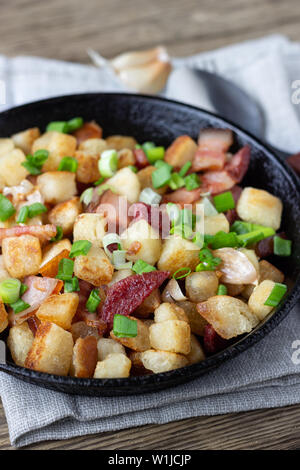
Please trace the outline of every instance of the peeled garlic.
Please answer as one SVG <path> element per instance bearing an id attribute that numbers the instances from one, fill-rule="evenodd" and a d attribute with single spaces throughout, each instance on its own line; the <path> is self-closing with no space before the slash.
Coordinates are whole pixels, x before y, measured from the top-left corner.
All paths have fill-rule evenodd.
<path id="1" fill-rule="evenodd" d="M 222 262 L 220 266 L 219 265 L 217 269 L 222 272 L 221 282 L 233 284 L 254 284 L 258 279 L 258 274 L 254 266 L 245 254 L 240 251 L 236 250 L 232 248 L 222 248 L 213 251 L 214 256 L 221 258 Z"/>
<path id="2" fill-rule="evenodd" d="M 171 71 L 171 63 L 167 52 L 164 47 L 160 46 L 149 50 L 141 51 L 133 51 L 121 54 L 109 61 L 93 50 L 87 51 L 95 64 L 100 67 L 107 67 L 121 82 L 125 86 L 136 91 L 144 93 L 157 93 L 163 89 Z"/>

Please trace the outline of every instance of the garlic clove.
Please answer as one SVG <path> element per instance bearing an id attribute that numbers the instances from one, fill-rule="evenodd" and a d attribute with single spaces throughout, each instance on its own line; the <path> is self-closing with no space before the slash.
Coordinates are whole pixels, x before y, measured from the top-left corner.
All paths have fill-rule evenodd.
<path id="1" fill-rule="evenodd" d="M 143 66 L 137 67 L 131 67 L 127 69 L 123 69 L 119 74 L 119 78 L 125 85 L 134 90 L 143 93 L 157 93 L 163 89 L 167 81 L 169 75 L 171 71 L 171 65 L 166 62 L 155 61 L 149 64 Z"/>
<path id="2" fill-rule="evenodd" d="M 240 251 L 236 250 L 232 248 L 221 248 L 213 251 L 214 256 L 221 258 L 222 262 L 218 269 L 221 273 L 222 271 L 221 282 L 233 284 L 252 284 L 256 283 L 258 279 L 258 275 L 256 269 L 252 263 L 245 254 Z"/>
<path id="3" fill-rule="evenodd" d="M 132 51 L 125 53 L 119 55 L 110 61 L 111 66 L 118 72 L 131 67 L 139 67 L 158 60 L 162 62 L 169 62 L 169 57 L 167 52 L 165 48 L 161 46 L 148 50 L 140 51 Z"/>

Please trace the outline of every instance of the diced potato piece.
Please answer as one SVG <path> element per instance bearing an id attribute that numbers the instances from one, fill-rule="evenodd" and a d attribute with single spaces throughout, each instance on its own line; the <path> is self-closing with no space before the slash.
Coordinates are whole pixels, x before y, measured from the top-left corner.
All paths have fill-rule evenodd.
<path id="1" fill-rule="evenodd" d="M 67 201 L 76 195 L 77 191 L 75 179 L 75 173 L 64 171 L 49 171 L 38 176 L 37 181 L 40 191 L 46 203 L 53 204 L 57 204 L 62 202 Z"/>
<path id="2" fill-rule="evenodd" d="M 72 320 L 76 312 L 78 305 L 79 301 L 79 297 L 77 293 L 73 292 L 71 293 L 67 293 L 56 295 L 52 295 L 45 300 L 41 305 L 37 311 L 36 316 L 42 321 L 49 321 L 56 324 L 62 328 L 69 330 L 71 327 Z"/>
<path id="3" fill-rule="evenodd" d="M 190 365 L 191 364 L 197 363 L 204 360 L 205 358 L 205 354 L 201 345 L 197 338 L 193 335 L 191 335 L 191 347 L 190 352 L 186 357 L 188 360 Z"/>
<path id="4" fill-rule="evenodd" d="M 26 155 L 31 153 L 31 149 L 33 144 L 36 139 L 40 137 L 40 130 L 36 127 L 34 127 L 21 132 L 17 133 L 12 136 L 12 139 L 16 147 L 21 149 Z"/>
<path id="5" fill-rule="evenodd" d="M 113 329 L 110 333 L 111 338 L 112 338 L 122 344 L 122 345 L 135 351 L 144 351 L 150 348 L 149 331 L 148 327 L 145 323 L 138 319 L 134 317 L 128 316 L 131 320 L 137 321 L 137 337 L 116 337 L 113 332 Z"/>
<path id="6" fill-rule="evenodd" d="M 150 343 L 152 348 L 165 351 L 172 352 L 176 353 L 189 354 L 190 350 L 190 340 L 191 332 L 189 324 L 185 321 L 177 320 L 168 320 L 153 324 L 149 329 L 150 333 Z"/>
<path id="7" fill-rule="evenodd" d="M 139 180 L 136 174 L 129 168 L 123 168 L 117 171 L 115 175 L 110 178 L 107 183 L 115 192 L 122 196 L 126 197 L 129 202 L 133 203 L 138 201 L 141 189 Z"/>
<path id="8" fill-rule="evenodd" d="M 266 191 L 250 187 L 245 187 L 242 192 L 237 205 L 237 211 L 240 218 L 245 221 L 271 227 L 276 231 L 281 225 L 282 203 L 280 199 Z"/>
<path id="9" fill-rule="evenodd" d="M 98 353 L 98 360 L 101 361 L 105 360 L 108 355 L 113 353 L 122 354 L 126 355 L 126 352 L 124 346 L 117 341 L 111 338 L 100 338 L 98 341 L 97 345 Z"/>
<path id="10" fill-rule="evenodd" d="M 8 325 L 8 316 L 4 305 L 2 301 L 0 299 L 0 333 L 6 329 Z"/>
<path id="11" fill-rule="evenodd" d="M 153 349 L 141 353 L 141 359 L 143 364 L 146 369 L 150 370 L 155 373 L 160 373 L 175 369 L 177 369 L 188 365 L 188 359 L 183 355 L 170 352 L 151 350 Z"/>
<path id="12" fill-rule="evenodd" d="M 150 165 L 138 171 L 137 176 L 140 182 L 141 188 L 141 190 L 145 188 L 149 187 L 159 194 L 161 195 L 165 194 L 168 188 L 168 185 L 166 185 L 161 188 L 154 188 L 152 182 L 152 174 L 156 169 L 156 167 Z"/>
<path id="13" fill-rule="evenodd" d="M 87 240 L 93 243 L 97 243 L 101 247 L 103 238 L 106 233 L 106 221 L 105 217 L 101 214 L 95 213 L 83 213 L 78 216 L 75 221 L 73 233 L 74 241 L 81 240 Z"/>
<path id="14" fill-rule="evenodd" d="M 248 305 L 251 311 L 258 317 L 260 321 L 264 319 L 273 309 L 273 307 L 265 305 L 264 304 L 270 295 L 272 290 L 276 283 L 270 280 L 269 280 L 265 280 L 259 284 L 253 291 L 248 301 Z"/>
<path id="15" fill-rule="evenodd" d="M 8 153 L 0 155 L 0 171 L 1 179 L 5 184 L 5 185 L 9 187 L 19 185 L 26 177 L 30 173 L 21 165 L 25 160 L 25 155 L 23 151 L 19 149 L 15 149 Z"/>
<path id="16" fill-rule="evenodd" d="M 88 152 L 88 151 L 79 150 L 75 152 L 75 157 L 78 163 L 78 169 L 77 167 L 76 177 L 77 181 L 88 184 L 97 181 L 100 177 L 98 166 L 99 155 L 95 155 Z"/>
<path id="17" fill-rule="evenodd" d="M 29 275 L 37 274 L 42 260 L 42 253 L 39 239 L 30 235 L 21 235 L 23 236 L 5 238 L 2 243 L 2 252 L 3 254 L 5 267 L 9 273 L 11 277 L 18 278 L 22 278 Z"/>
<path id="18" fill-rule="evenodd" d="M 0 255 L 0 282 L 11 277 L 7 270 L 6 269 L 4 262 L 4 256 L 2 255 Z"/>
<path id="19" fill-rule="evenodd" d="M 67 251 L 70 252 L 71 250 L 71 245 L 72 247 L 70 240 L 66 238 L 54 243 L 48 244 L 44 250 L 43 251 L 43 256 L 42 260 L 41 267 L 45 266 L 48 263 L 63 251 Z"/>
<path id="20" fill-rule="evenodd" d="M 82 141 L 79 146 L 79 150 L 81 150 L 87 152 L 91 154 L 100 156 L 103 151 L 107 149 L 107 144 L 105 140 L 100 138 L 92 138 Z"/>
<path id="21" fill-rule="evenodd" d="M 199 256 L 198 258 L 199 249 L 195 249 L 196 245 L 190 241 L 183 239 L 180 237 L 175 235 L 164 241 L 162 249 L 161 255 L 158 261 L 158 270 L 169 271 L 172 275 L 179 269 L 183 267 L 187 267 L 194 271 L 196 267 L 199 263 Z"/>
<path id="22" fill-rule="evenodd" d="M 9 138 L 0 138 L 0 158 L 4 155 L 6 155 L 10 153 L 15 147 L 15 145 L 13 139 Z"/>
<path id="23" fill-rule="evenodd" d="M 14 362 L 19 366 L 24 367 L 26 358 L 32 346 L 34 340 L 34 336 L 27 322 L 24 322 L 11 328 L 10 327 L 7 343 L 9 349 Z"/>
<path id="24" fill-rule="evenodd" d="M 42 170 L 45 172 L 51 172 L 57 170 L 61 161 L 63 157 L 68 156 L 72 157 L 74 156 L 77 144 L 76 138 L 74 136 L 54 131 L 50 131 L 45 133 L 40 137 L 34 141 L 32 148 L 32 153 L 38 150 L 43 149 L 48 150 L 49 155 L 46 161 L 43 166 Z"/>
<path id="25" fill-rule="evenodd" d="M 48 218 L 51 223 L 57 226 L 61 226 L 64 234 L 67 235 L 72 233 L 75 221 L 78 216 L 82 211 L 82 206 L 79 197 L 75 197 L 67 201 L 62 202 L 56 205 L 48 214 Z"/>
<path id="26" fill-rule="evenodd" d="M 118 151 L 124 149 L 124 148 L 134 150 L 137 143 L 137 141 L 132 137 L 128 136 L 114 135 L 113 135 L 106 138 L 107 148 L 110 149 L 114 149 Z"/>
<path id="27" fill-rule="evenodd" d="M 99 361 L 97 364 L 96 369 L 94 374 L 94 378 L 98 379 L 105 378 L 124 378 L 129 377 L 130 373 L 131 363 L 130 359 L 124 354 L 120 354 L 114 353 L 115 354 L 110 354 L 106 357 L 104 361 Z"/>
<path id="28" fill-rule="evenodd" d="M 73 350 L 72 361 L 70 371 L 70 375 L 81 378 L 89 378 L 93 377 L 97 362 L 98 358 L 97 347 L 97 339 L 93 336 L 87 336 L 84 338 L 78 338 L 74 346 Z"/>
<path id="29" fill-rule="evenodd" d="M 204 271 L 200 272 L 196 272 L 192 273 L 186 277 L 185 281 L 186 293 L 187 297 L 193 302 L 201 302 L 213 296 L 217 293 L 219 283 L 217 275 L 214 271 Z"/>
<path id="30" fill-rule="evenodd" d="M 198 313 L 196 304 L 189 301 L 181 301 L 177 303 L 185 312 L 188 318 L 190 325 L 192 333 L 193 333 L 200 336 L 204 336 L 204 332 L 205 326 L 209 323 Z"/>
<path id="31" fill-rule="evenodd" d="M 97 340 L 100 338 L 99 334 L 98 329 L 92 326 L 87 325 L 85 321 L 79 321 L 71 324 L 71 331 L 74 342 L 79 338 L 84 338 L 87 336 L 94 336 Z"/>
<path id="32" fill-rule="evenodd" d="M 101 286 L 102 284 L 106 284 L 111 281 L 114 270 L 114 268 L 109 259 L 102 248 L 101 248 L 94 243 L 86 255 L 80 255 L 75 258 L 74 267 L 74 273 L 78 278 L 89 282 L 95 286 Z"/>
<path id="33" fill-rule="evenodd" d="M 55 324 L 50 322 L 42 322 L 38 328 L 31 348 L 25 360 L 25 367 L 42 372 L 59 375 L 66 376 L 69 371 L 71 363 L 73 350 L 73 343 L 72 334 Z"/>
<path id="34" fill-rule="evenodd" d="M 159 289 L 154 289 L 151 293 L 134 312 L 134 315 L 140 318 L 145 318 L 149 317 L 160 304 L 160 294 Z"/>
<path id="35" fill-rule="evenodd" d="M 122 233 L 121 237 L 124 250 L 129 250 L 132 244 L 137 241 L 140 243 L 140 248 L 137 253 L 126 256 L 129 260 L 134 261 L 141 259 L 150 264 L 153 265 L 157 262 L 161 254 L 162 244 L 161 240 L 157 231 L 151 227 L 145 219 L 141 219 L 133 223 Z"/>
<path id="36" fill-rule="evenodd" d="M 228 221 L 226 217 L 223 213 L 221 213 L 214 216 L 212 216 L 204 217 L 204 231 L 205 235 L 215 235 L 217 232 L 222 231 L 228 233 L 230 229 L 230 226 Z"/>
<path id="37" fill-rule="evenodd" d="M 250 331 L 258 324 L 258 319 L 244 302 L 236 298 L 224 295 L 218 295 L 211 298 L 204 302 L 197 304 L 198 311 L 213 327 L 218 334 L 223 338 L 228 339 Z"/>
<path id="38" fill-rule="evenodd" d="M 118 152 L 118 169 L 121 169 L 126 167 L 130 165 L 135 165 L 135 158 L 132 150 L 130 149 L 124 148 Z"/>
<path id="39" fill-rule="evenodd" d="M 175 167 L 182 167 L 187 161 L 192 161 L 195 154 L 198 148 L 196 142 L 190 137 L 186 135 L 182 135 L 177 138 L 167 149 L 165 156 L 165 161 Z"/>
<path id="40" fill-rule="evenodd" d="M 260 282 L 261 282 L 265 280 L 271 280 L 275 282 L 276 283 L 283 283 L 284 279 L 284 274 L 274 266 L 266 260 L 263 260 L 259 262 Z"/>
<path id="41" fill-rule="evenodd" d="M 177 320 L 184 321 L 188 323 L 189 323 L 188 317 L 183 309 L 174 303 L 163 302 L 158 308 L 157 307 L 154 313 L 154 319 L 156 323 L 158 323 L 170 320 Z"/>
<path id="42" fill-rule="evenodd" d="M 115 271 L 112 277 L 112 279 L 108 285 L 111 286 L 117 282 L 118 282 L 123 279 L 125 279 L 125 278 L 135 274 L 131 269 L 120 269 L 122 270 Z"/>

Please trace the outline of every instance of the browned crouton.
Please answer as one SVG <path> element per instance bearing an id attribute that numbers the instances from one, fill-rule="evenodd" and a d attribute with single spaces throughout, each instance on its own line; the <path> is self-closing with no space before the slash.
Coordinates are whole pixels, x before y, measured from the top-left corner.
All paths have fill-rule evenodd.
<path id="1" fill-rule="evenodd" d="M 2 243 L 2 250 L 5 267 L 12 278 L 24 278 L 25 276 L 38 274 L 42 258 L 42 253 L 39 239 L 31 235 L 21 235 L 23 236 L 5 238 Z"/>
<path id="2" fill-rule="evenodd" d="M 78 338 L 74 346 L 73 351 L 72 362 L 70 372 L 71 375 L 76 377 L 83 378 L 88 378 L 93 377 L 96 366 L 98 360 L 97 343 L 95 336 L 87 336 L 84 338 Z"/>

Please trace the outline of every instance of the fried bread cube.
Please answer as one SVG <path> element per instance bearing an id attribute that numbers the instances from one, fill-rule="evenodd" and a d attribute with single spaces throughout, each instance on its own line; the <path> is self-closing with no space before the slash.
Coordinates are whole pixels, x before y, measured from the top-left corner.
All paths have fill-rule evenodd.
<path id="1" fill-rule="evenodd" d="M 187 317 L 188 318 L 192 333 L 193 333 L 200 336 L 204 336 L 204 332 L 205 326 L 209 323 L 198 313 L 197 308 L 197 304 L 186 300 L 187 301 L 181 301 L 176 304 L 181 307 L 184 310 Z"/>
<path id="2" fill-rule="evenodd" d="M 131 363 L 130 359 L 124 354 L 113 353 L 108 355 L 103 361 L 99 361 L 96 366 L 94 377 L 99 379 L 104 378 L 124 378 L 129 377 L 130 373 Z"/>
<path id="3" fill-rule="evenodd" d="M 0 255 L 0 282 L 11 277 L 7 270 L 6 270 L 4 262 L 4 256 L 2 255 Z"/>
<path id="4" fill-rule="evenodd" d="M 141 353 L 141 360 L 145 368 L 155 373 L 160 373 L 175 369 L 181 368 L 188 365 L 188 359 L 184 356 L 180 354 L 169 352 L 150 349 L 146 351 Z"/>
<path id="5" fill-rule="evenodd" d="M 139 219 L 138 221 L 133 223 L 122 233 L 121 237 L 124 250 L 130 251 L 131 246 L 135 242 L 139 242 L 139 248 L 137 252 L 131 254 L 127 254 L 127 259 L 132 261 L 136 261 L 140 259 L 152 265 L 154 265 L 158 260 L 161 254 L 162 244 L 161 240 L 157 231 L 151 227 L 145 219 Z"/>
<path id="6" fill-rule="evenodd" d="M 82 206 L 79 197 L 73 197 L 72 199 L 62 202 L 56 205 L 48 214 L 48 218 L 51 223 L 62 228 L 64 234 L 67 235 L 71 234 L 73 230 L 74 224 L 78 216 L 82 211 Z"/>
<path id="7" fill-rule="evenodd" d="M 159 307 L 155 309 L 154 315 L 154 319 L 155 323 L 158 323 L 170 320 L 177 320 L 184 321 L 188 323 L 189 323 L 188 317 L 187 316 L 182 308 L 174 303 L 163 302 Z"/>
<path id="8" fill-rule="evenodd" d="M 0 169 L 1 181 L 3 181 L 4 185 L 9 187 L 19 185 L 27 176 L 29 174 L 25 167 L 22 166 L 22 164 L 25 160 L 25 155 L 23 151 L 19 149 L 14 149 L 10 152 L 0 155 Z"/>
<path id="9" fill-rule="evenodd" d="M 61 161 L 63 157 L 68 156 L 73 157 L 75 153 L 77 142 L 75 137 L 71 135 L 59 132 L 54 131 L 50 131 L 45 133 L 33 142 L 32 149 L 32 154 L 38 150 L 43 149 L 48 151 L 49 155 L 42 168 L 42 172 L 52 172 L 57 170 Z"/>
<path id="10" fill-rule="evenodd" d="M 79 338 L 77 339 L 73 349 L 72 361 L 70 371 L 70 375 L 81 378 L 89 378 L 93 377 L 96 366 L 98 360 L 97 343 L 97 339 L 93 336 L 87 336 L 84 338 Z"/>
<path id="11" fill-rule="evenodd" d="M 14 362 L 19 366 L 24 367 L 26 358 L 32 346 L 34 339 L 34 335 L 26 321 L 18 325 L 13 326 L 9 331 L 9 335 L 8 337 L 7 344 Z"/>
<path id="12" fill-rule="evenodd" d="M 31 348 L 25 360 L 25 367 L 42 372 L 64 376 L 68 375 L 71 364 L 73 349 L 73 341 L 72 334 L 55 324 L 47 321 L 40 324 L 38 328 Z"/>
<path id="13" fill-rule="evenodd" d="M 258 317 L 260 321 L 264 319 L 274 308 L 271 306 L 263 305 L 268 298 L 275 284 L 272 280 L 264 280 L 255 288 L 250 296 L 248 301 L 248 305 L 251 311 Z"/>
<path id="14" fill-rule="evenodd" d="M 118 151 L 124 149 L 124 148 L 134 150 L 137 143 L 137 141 L 132 137 L 128 136 L 114 135 L 113 135 L 106 138 L 107 148 L 110 149 L 114 149 Z"/>
<path id="15" fill-rule="evenodd" d="M 282 208 L 283 208 L 281 200 L 268 192 L 264 190 L 258 189 L 251 187 L 247 187 L 243 189 L 237 205 L 237 212 L 240 218 L 245 221 L 270 227 L 276 230 L 280 227 L 281 223 Z"/>
<path id="16" fill-rule="evenodd" d="M 122 345 L 135 351 L 144 351 L 150 348 L 149 329 L 147 325 L 142 321 L 134 317 L 128 316 L 128 318 L 137 322 L 137 337 L 118 337 L 114 335 L 113 330 L 110 333 L 111 338 L 122 344 Z"/>
<path id="17" fill-rule="evenodd" d="M 214 235 L 220 231 L 224 231 L 224 232 L 228 233 L 230 229 L 229 223 L 226 217 L 223 213 L 221 213 L 216 215 L 204 217 L 204 231 L 205 235 Z"/>
<path id="18" fill-rule="evenodd" d="M 106 221 L 105 217 L 101 214 L 95 213 L 83 213 L 78 216 L 75 221 L 74 226 L 73 235 L 74 241 L 81 240 L 87 240 L 93 243 L 97 243 L 101 247 L 103 238 L 106 233 Z"/>
<path id="19" fill-rule="evenodd" d="M 152 348 L 165 351 L 176 353 L 180 353 L 185 355 L 189 354 L 190 350 L 190 342 L 191 332 L 189 324 L 185 321 L 177 320 L 168 320 L 157 323 L 155 323 L 149 328 L 150 334 L 150 343 Z"/>
<path id="20" fill-rule="evenodd" d="M 74 267 L 74 272 L 75 276 L 92 284 L 95 286 L 101 286 L 102 284 L 106 284 L 110 282 L 114 271 L 114 267 L 105 253 L 104 250 L 95 244 L 92 244 L 92 246 L 87 254 L 88 255 L 80 255 L 75 258 Z"/>
<path id="21" fill-rule="evenodd" d="M 192 273 L 185 278 L 186 294 L 190 301 L 197 303 L 206 300 L 210 297 L 216 295 L 218 288 L 219 283 L 217 275 L 214 271 L 204 271 L 200 272 L 196 272 Z"/>
<path id="22" fill-rule="evenodd" d="M 97 343 L 98 355 L 98 360 L 101 361 L 105 360 L 106 357 L 110 354 L 116 353 L 118 354 L 122 354 L 126 355 L 125 347 L 119 342 L 111 338 L 100 338 Z"/>
<path id="23" fill-rule="evenodd" d="M 1 300 L 0 303 L 0 333 L 6 329 L 8 325 L 8 316 L 3 302 Z"/>
<path id="24" fill-rule="evenodd" d="M 123 168 L 117 171 L 114 176 L 107 180 L 107 184 L 112 187 L 115 192 L 122 196 L 126 197 L 129 202 L 133 203 L 138 201 L 141 190 L 140 184 L 139 180 L 137 176 L 131 169 L 127 167 L 128 168 Z"/>
<path id="25" fill-rule="evenodd" d="M 195 249 L 196 245 L 190 241 L 184 239 L 180 237 L 175 235 L 165 240 L 162 247 L 162 251 L 160 257 L 158 261 L 158 269 L 165 271 L 170 271 L 171 275 L 175 273 L 179 269 L 183 266 L 189 268 L 194 271 L 196 267 L 199 263 L 199 249 Z"/>
<path id="26" fill-rule="evenodd" d="M 88 152 L 88 151 L 79 150 L 75 152 L 75 158 L 78 163 L 76 174 L 76 178 L 79 182 L 87 184 L 97 181 L 100 177 L 98 165 L 99 155 L 95 155 Z"/>
<path id="27" fill-rule="evenodd" d="M 132 150 L 127 148 L 121 149 L 123 150 L 118 151 L 118 169 L 121 169 L 129 166 L 130 165 L 135 165 L 135 158 Z"/>
<path id="28" fill-rule="evenodd" d="M 5 268 L 13 278 L 24 278 L 25 276 L 37 274 L 42 260 L 42 253 L 39 239 L 31 235 L 20 235 L 22 236 L 5 238 L 2 243 L 2 250 Z"/>
<path id="29" fill-rule="evenodd" d="M 37 178 L 37 183 L 39 187 L 41 193 L 46 203 L 52 204 L 56 204 L 67 201 L 74 197 L 76 195 L 77 191 L 75 179 L 75 173 L 64 171 L 50 171 L 41 174 Z"/>
<path id="30" fill-rule="evenodd" d="M 79 150 L 85 151 L 91 154 L 100 156 L 103 151 L 107 149 L 107 144 L 105 140 L 100 138 L 90 138 L 81 142 L 79 146 Z"/>
<path id="31" fill-rule="evenodd" d="M 190 137 L 186 135 L 182 135 L 175 139 L 175 141 L 167 148 L 165 156 L 165 161 L 171 165 L 175 167 L 182 167 L 187 161 L 192 161 L 198 148 L 196 142 Z"/>
<path id="32" fill-rule="evenodd" d="M 36 127 L 28 129 L 12 135 L 12 139 L 15 145 L 15 147 L 20 148 L 26 155 L 31 153 L 32 146 L 35 140 L 40 137 L 40 130 Z"/>
<path id="33" fill-rule="evenodd" d="M 79 297 L 77 293 L 73 292 L 69 293 L 65 293 L 57 295 L 52 295 L 47 298 L 40 306 L 35 315 L 42 321 L 49 321 L 56 324 L 62 328 L 68 330 L 71 328 L 72 320 L 76 312 L 78 305 L 79 301 Z"/>

